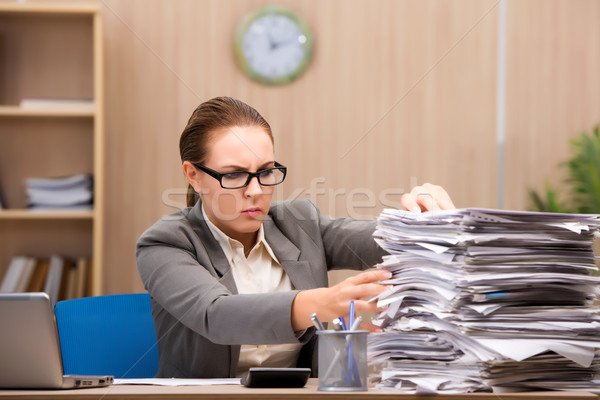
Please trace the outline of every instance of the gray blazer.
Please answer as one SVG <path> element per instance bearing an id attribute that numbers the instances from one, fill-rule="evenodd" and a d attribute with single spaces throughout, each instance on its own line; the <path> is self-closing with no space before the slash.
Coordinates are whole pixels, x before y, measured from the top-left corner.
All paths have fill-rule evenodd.
<path id="1" fill-rule="evenodd" d="M 384 252 L 371 238 L 376 222 L 332 218 L 321 216 L 316 206 L 306 199 L 273 203 L 263 225 L 266 239 L 296 289 L 290 292 L 255 294 L 238 294 L 228 260 L 203 219 L 200 201 L 194 206 L 164 217 L 142 234 L 137 243 L 136 258 L 141 279 L 151 296 L 152 310 L 158 342 L 159 364 L 158 377 L 208 378 L 235 377 L 241 344 L 263 344 L 304 343 L 298 366 L 309 366 L 316 372 L 316 358 L 314 352 L 313 328 L 308 329 L 299 339 L 291 327 L 291 306 L 297 291 L 328 286 L 327 270 L 336 268 L 367 269 L 380 261 Z"/>

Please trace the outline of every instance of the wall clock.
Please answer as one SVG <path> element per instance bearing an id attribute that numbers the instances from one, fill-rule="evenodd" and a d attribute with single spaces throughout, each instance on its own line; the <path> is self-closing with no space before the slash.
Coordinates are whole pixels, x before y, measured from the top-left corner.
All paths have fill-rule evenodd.
<path id="1" fill-rule="evenodd" d="M 312 34 L 303 19 L 293 12 L 276 6 L 268 6 L 259 9 L 245 17 L 237 27 L 234 43 L 235 54 L 243 72 L 252 79 L 264 84 L 275 85 L 284 84 L 292 81 L 302 74 L 308 66 L 312 53 L 313 43 Z"/>

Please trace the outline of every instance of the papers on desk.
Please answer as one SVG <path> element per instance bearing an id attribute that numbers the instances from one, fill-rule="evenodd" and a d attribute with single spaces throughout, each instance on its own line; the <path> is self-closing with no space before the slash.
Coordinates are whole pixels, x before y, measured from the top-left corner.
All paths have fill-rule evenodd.
<path id="1" fill-rule="evenodd" d="M 378 267 L 391 271 L 390 289 L 372 300 L 388 308 L 374 321 L 384 329 L 384 333 L 369 335 L 369 361 L 379 372 L 376 378 L 379 388 L 395 388 L 421 393 L 448 393 L 516 389 L 600 390 L 600 382 L 594 380 L 600 368 L 600 354 L 594 350 L 600 346 L 600 318 L 597 306 L 600 278 L 589 273 L 596 269 L 592 245 L 600 224 L 599 215 L 522 212 L 481 209 L 462 209 L 416 214 L 398 210 L 384 210 L 378 220 L 378 227 L 374 235 L 377 242 L 390 253 Z"/>
<path id="2" fill-rule="evenodd" d="M 192 379 L 170 378 L 134 378 L 130 379 L 114 379 L 113 384 L 118 385 L 147 385 L 170 386 L 198 386 L 221 385 L 240 385 L 240 378 L 231 378 L 209 379 Z"/>

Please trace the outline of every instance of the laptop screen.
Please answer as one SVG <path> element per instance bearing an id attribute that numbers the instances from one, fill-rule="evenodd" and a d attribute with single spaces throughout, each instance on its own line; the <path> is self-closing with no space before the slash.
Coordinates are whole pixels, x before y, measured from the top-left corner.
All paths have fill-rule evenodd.
<path id="1" fill-rule="evenodd" d="M 48 297 L 45 293 L 0 293 L 0 355 L 0 388 L 60 388 L 63 384 L 63 371 L 55 319 L 53 310 Z"/>

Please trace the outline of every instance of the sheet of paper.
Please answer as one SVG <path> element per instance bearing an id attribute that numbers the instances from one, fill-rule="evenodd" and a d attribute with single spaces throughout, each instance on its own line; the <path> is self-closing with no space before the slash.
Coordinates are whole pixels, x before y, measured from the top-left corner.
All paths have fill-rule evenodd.
<path id="1" fill-rule="evenodd" d="M 169 386 L 199 386 L 222 385 L 240 385 L 240 378 L 228 378 L 206 379 L 193 379 L 171 378 L 133 378 L 131 379 L 114 379 L 113 385 L 146 385 Z"/>

